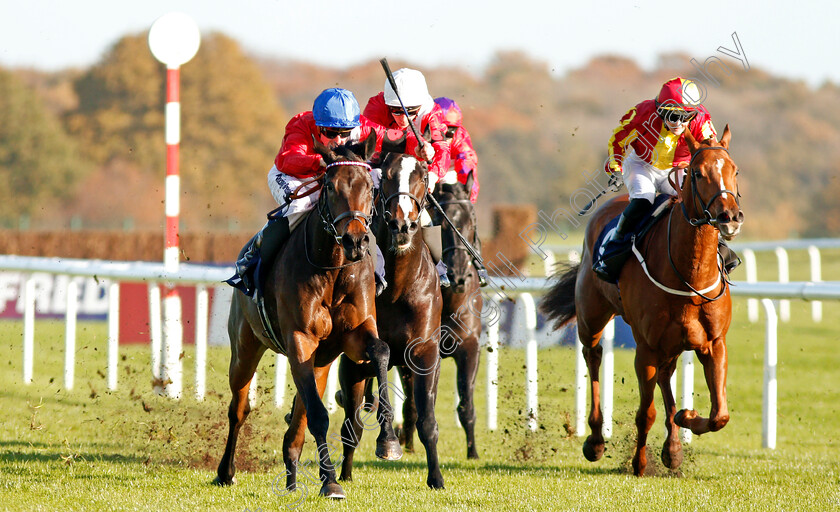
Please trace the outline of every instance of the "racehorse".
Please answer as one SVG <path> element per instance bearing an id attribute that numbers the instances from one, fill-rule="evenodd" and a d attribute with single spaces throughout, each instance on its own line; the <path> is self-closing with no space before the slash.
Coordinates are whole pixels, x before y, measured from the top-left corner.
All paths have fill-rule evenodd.
<path id="1" fill-rule="evenodd" d="M 727 125 L 718 144 L 712 139 L 697 143 L 688 130 L 685 136 L 691 155 L 687 173 L 673 207 L 648 233 L 636 255 L 639 264 L 631 259 L 622 268 L 617 286 L 600 280 L 591 269 L 594 244 L 603 227 L 628 204 L 627 195 L 615 198 L 596 211 L 587 226 L 581 262 L 562 273 L 541 302 L 540 308 L 559 328 L 577 316 L 578 334 L 588 368 L 592 400 L 588 420 L 591 431 L 583 446 L 584 456 L 591 461 L 599 460 L 604 453 L 603 420 L 600 404 L 599 370 L 602 352 L 599 342 L 604 327 L 616 315 L 622 315 L 631 328 L 636 342 L 635 368 L 640 392 L 640 401 L 635 420 L 638 434 L 632 465 L 635 475 L 643 475 L 647 464 L 646 437 L 656 417 L 653 401 L 654 387 L 658 384 L 664 401 L 667 435 L 661 457 L 664 466 L 675 470 L 681 463 L 683 456 L 677 426 L 689 429 L 697 435 L 722 429 L 729 420 L 725 386 L 727 374 L 726 336 L 731 320 L 731 297 L 717 252 L 719 234 L 728 241 L 739 233 L 744 217 L 739 205 L 737 182 L 738 169 L 728 152 L 731 133 Z M 694 351 L 703 366 L 711 401 L 709 418 L 702 417 L 694 410 L 677 410 L 670 383 L 678 357 L 688 350 Z"/>
<path id="2" fill-rule="evenodd" d="M 479 339 L 481 328 L 481 314 L 483 303 L 477 271 L 470 253 L 437 209 L 433 209 L 434 225 L 442 225 L 442 258 L 448 269 L 451 286 L 442 289 L 443 307 L 442 311 L 440 351 L 442 358 L 453 357 L 457 370 L 456 378 L 459 401 L 457 408 L 458 417 L 466 435 L 468 459 L 479 459 L 475 439 L 475 421 L 474 392 L 480 357 Z M 438 183 L 434 191 L 434 195 L 445 214 L 464 237 L 477 248 L 475 211 L 469 199 L 468 187 L 457 183 Z M 417 418 L 413 398 L 409 395 L 404 402 L 404 415 L 405 421 L 400 437 L 409 452 L 413 451 L 413 418 Z M 406 389 L 410 388 L 411 372 L 404 372 L 403 379 Z"/>
<path id="3" fill-rule="evenodd" d="M 390 153 L 383 159 L 377 214 L 373 224 L 379 246 L 383 253 L 388 286 L 376 300 L 378 333 L 390 348 L 390 365 L 413 374 L 413 386 L 403 386 L 407 393 L 412 392 L 417 407 L 416 424 L 420 439 L 426 450 L 428 471 L 426 484 L 433 489 L 442 489 L 444 485 L 437 453 L 438 427 L 434 412 L 440 368 L 439 342 L 442 300 L 438 275 L 429 250 L 423 240 L 420 223 L 427 187 L 427 165 L 406 154 Z M 362 425 L 356 412 L 365 400 L 365 381 L 372 375 L 369 369 L 342 356 L 339 369 L 342 403 L 346 418 L 342 428 L 342 437 L 358 440 L 362 432 Z M 351 480 L 355 443 L 345 443 L 341 480 Z M 380 384 L 378 411 L 383 412 L 391 420 L 394 412 L 381 400 L 385 393 Z"/>
<path id="4" fill-rule="evenodd" d="M 317 444 L 321 482 L 320 494 L 332 498 L 344 498 L 344 491 L 337 482 L 326 441 L 329 423 L 327 410 L 321 401 L 331 363 L 342 353 L 355 362 L 371 362 L 380 383 L 386 383 L 389 347 L 378 338 L 374 305 L 373 259 L 369 255 L 369 225 L 373 204 L 373 184 L 367 160 L 375 148 L 375 135 L 371 134 L 363 144 L 331 150 L 315 140 L 315 150 L 325 158 L 326 172 L 318 178 L 322 185 L 317 207 L 310 211 L 282 248 L 266 280 L 265 302 L 271 329 L 277 336 L 276 344 L 266 333 L 254 302 L 239 291 L 234 292 L 228 325 L 231 342 L 229 381 L 233 397 L 228 412 L 230 428 L 225 450 L 218 469 L 217 485 L 229 485 L 235 482 L 234 452 L 239 431 L 250 410 L 248 395 L 250 383 L 262 354 L 269 348 L 287 356 L 297 393 L 290 426 L 284 437 L 283 456 L 287 472 L 287 490 L 296 490 L 296 471 L 307 425 Z M 377 443 L 377 455 L 385 457 L 393 443 L 399 445 L 390 422 L 382 422 L 382 432 Z M 387 392 L 379 400 L 387 402 Z"/>

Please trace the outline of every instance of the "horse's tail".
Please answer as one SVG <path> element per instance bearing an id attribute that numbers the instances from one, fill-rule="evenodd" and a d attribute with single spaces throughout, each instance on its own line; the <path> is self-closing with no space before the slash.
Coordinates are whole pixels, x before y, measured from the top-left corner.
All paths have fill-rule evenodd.
<path id="1" fill-rule="evenodd" d="M 539 303 L 539 311 L 546 315 L 548 321 L 554 321 L 553 329 L 558 329 L 576 317 L 575 296 L 575 287 L 580 264 L 558 264 L 557 272 L 550 278 L 554 282 Z"/>

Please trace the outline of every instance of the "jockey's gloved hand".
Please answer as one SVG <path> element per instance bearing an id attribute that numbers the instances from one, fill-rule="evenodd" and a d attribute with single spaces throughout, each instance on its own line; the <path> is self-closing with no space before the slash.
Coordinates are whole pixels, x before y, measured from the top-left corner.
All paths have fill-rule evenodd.
<path id="1" fill-rule="evenodd" d="M 431 144 L 425 142 L 422 146 L 418 146 L 415 152 L 417 157 L 427 162 L 431 162 L 435 155 L 435 151 Z"/>
<path id="2" fill-rule="evenodd" d="M 617 192 L 620 190 L 623 185 L 623 177 L 621 173 L 617 172 L 612 172 L 610 175 L 608 182 L 608 186 L 612 191 Z"/>
<path id="3" fill-rule="evenodd" d="M 434 172 L 428 172 L 428 193 L 432 193 L 439 178 Z M 430 148 L 430 145 L 426 145 L 429 146 Z"/>

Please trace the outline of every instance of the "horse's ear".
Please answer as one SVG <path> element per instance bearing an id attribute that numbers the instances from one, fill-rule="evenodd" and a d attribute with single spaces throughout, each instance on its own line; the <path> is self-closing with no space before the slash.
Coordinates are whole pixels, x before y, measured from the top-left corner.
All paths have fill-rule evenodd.
<path id="1" fill-rule="evenodd" d="M 693 136 L 690 130 L 686 129 L 684 132 L 684 137 L 689 149 L 691 154 L 695 153 L 700 146 L 700 145 Z"/>
<path id="2" fill-rule="evenodd" d="M 723 133 L 720 139 L 720 143 L 724 148 L 728 149 L 731 136 L 731 132 L 729 128 L 728 124 L 727 124 L 724 129 Z"/>
<path id="3" fill-rule="evenodd" d="M 329 163 L 337 160 L 337 158 L 333 151 L 328 147 L 321 143 L 318 137 L 313 134 L 312 136 L 313 146 L 314 151 L 319 154 L 323 157 L 325 162 Z"/>
<path id="4" fill-rule="evenodd" d="M 472 190 L 472 186 L 474 182 L 474 171 L 471 170 L 468 175 L 465 186 L 467 192 L 471 191 Z"/>
<path id="5" fill-rule="evenodd" d="M 365 140 L 363 144 L 363 154 L 359 154 L 365 161 L 369 161 L 373 155 L 375 151 L 376 147 L 376 134 L 374 130 L 371 130 L 368 136 Z"/>

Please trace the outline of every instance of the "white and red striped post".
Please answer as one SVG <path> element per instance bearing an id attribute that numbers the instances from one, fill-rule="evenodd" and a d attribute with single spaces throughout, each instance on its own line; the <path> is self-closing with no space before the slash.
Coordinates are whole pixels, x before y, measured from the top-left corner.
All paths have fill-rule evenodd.
<path id="1" fill-rule="evenodd" d="M 198 50 L 200 39 L 198 29 L 193 20 L 185 14 L 174 12 L 165 15 L 155 21 L 149 32 L 149 46 L 154 56 L 167 66 L 166 79 L 165 138 L 167 147 L 166 160 L 165 203 L 166 224 L 165 231 L 164 268 L 166 274 L 176 274 L 179 269 L 179 200 L 180 188 L 179 165 L 180 121 L 180 66 L 190 60 Z M 183 330 L 181 319 L 181 303 L 179 295 L 172 282 L 166 282 L 166 295 L 163 300 L 163 341 L 161 351 L 160 387 L 155 388 L 160 392 L 164 391 L 170 397 L 179 399 L 182 389 L 181 355 Z"/>

